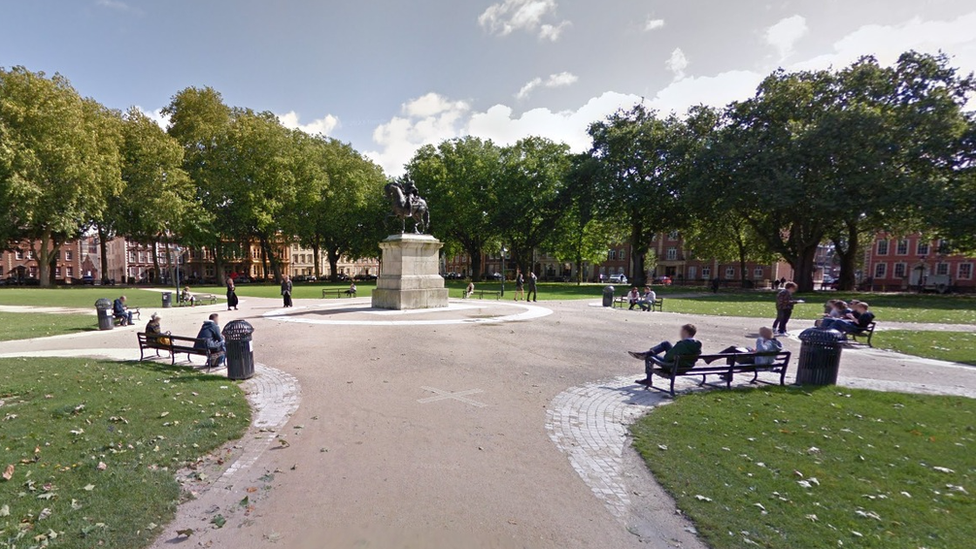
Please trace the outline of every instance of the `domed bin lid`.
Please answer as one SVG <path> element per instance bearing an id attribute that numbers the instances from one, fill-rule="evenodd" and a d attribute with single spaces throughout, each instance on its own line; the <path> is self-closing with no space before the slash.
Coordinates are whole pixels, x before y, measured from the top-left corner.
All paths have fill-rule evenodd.
<path id="1" fill-rule="evenodd" d="M 830 329 L 826 330 L 814 327 L 806 329 L 799 335 L 799 339 L 804 343 L 821 344 L 834 344 L 841 343 L 844 339 L 843 334 L 836 330 Z"/>
<path id="2" fill-rule="evenodd" d="M 227 340 L 240 340 L 253 334 L 254 330 L 253 326 L 245 320 L 235 320 L 226 324 L 222 331 L 222 333 Z"/>
<path id="3" fill-rule="evenodd" d="M 108 309 L 113 307 L 112 301 L 107 298 L 99 298 L 95 303 L 95 307 L 101 309 Z"/>

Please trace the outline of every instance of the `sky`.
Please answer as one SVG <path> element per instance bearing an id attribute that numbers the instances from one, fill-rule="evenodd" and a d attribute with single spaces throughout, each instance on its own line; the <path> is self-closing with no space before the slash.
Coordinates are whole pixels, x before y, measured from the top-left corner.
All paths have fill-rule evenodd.
<path id="1" fill-rule="evenodd" d="M 396 176 L 419 146 L 470 134 L 506 145 L 533 134 L 568 143 L 575 152 L 588 149 L 587 125 L 641 101 L 663 112 L 682 113 L 697 103 L 718 106 L 751 96 L 761 79 L 777 68 L 805 70 L 844 66 L 867 54 L 889 65 L 905 50 L 948 53 L 963 72 L 976 71 L 976 5 L 970 0 L 671 1 L 661 0 L 157 0 L 0 0 L 0 66 L 64 74 L 80 93 L 113 108 L 139 107 L 165 125 L 158 113 L 177 91 L 189 86 L 210 86 L 220 91 L 229 105 L 274 112 L 285 125 L 347 141 Z"/>

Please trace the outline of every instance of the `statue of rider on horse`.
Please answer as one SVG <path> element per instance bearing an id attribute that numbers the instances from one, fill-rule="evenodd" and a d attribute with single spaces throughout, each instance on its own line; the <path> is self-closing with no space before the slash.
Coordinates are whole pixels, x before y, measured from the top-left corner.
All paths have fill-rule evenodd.
<path id="1" fill-rule="evenodd" d="M 402 220 L 402 232 L 406 232 L 406 219 L 411 218 L 415 221 L 414 232 L 422 235 L 430 227 L 430 217 L 426 201 L 420 196 L 417 188 L 409 178 L 402 178 L 397 181 L 389 183 L 385 187 L 385 195 L 391 202 L 394 216 Z"/>

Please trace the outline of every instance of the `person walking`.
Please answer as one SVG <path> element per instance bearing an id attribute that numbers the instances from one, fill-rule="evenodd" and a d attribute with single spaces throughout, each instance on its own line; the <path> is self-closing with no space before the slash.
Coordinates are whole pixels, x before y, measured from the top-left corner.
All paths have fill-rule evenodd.
<path id="1" fill-rule="evenodd" d="M 290 277 L 286 275 L 283 280 L 281 284 L 281 293 L 283 300 L 284 307 L 288 308 L 293 306 L 292 297 L 293 285 Z"/>
<path id="2" fill-rule="evenodd" d="M 516 274 L 515 280 L 516 286 L 515 297 L 514 301 L 519 301 L 520 295 L 523 299 L 525 298 L 524 291 L 524 284 L 525 280 L 523 275 L 520 269 L 517 269 Z"/>
<path id="3" fill-rule="evenodd" d="M 537 303 L 537 277 L 534 271 L 530 271 L 528 279 L 528 290 L 526 296 L 526 301 L 530 300 Z"/>
<path id="4" fill-rule="evenodd" d="M 804 302 L 800 300 L 793 299 L 793 295 L 797 289 L 797 285 L 793 281 L 789 281 L 784 284 L 784 288 L 778 292 L 776 299 L 776 309 L 777 313 L 776 318 L 772 326 L 773 331 L 778 335 L 787 335 L 787 324 L 790 319 L 795 304 Z"/>
<path id="5" fill-rule="evenodd" d="M 228 277 L 227 282 L 227 305 L 228 311 L 232 310 L 238 310 L 239 299 L 236 293 L 236 286 L 233 278 Z"/>

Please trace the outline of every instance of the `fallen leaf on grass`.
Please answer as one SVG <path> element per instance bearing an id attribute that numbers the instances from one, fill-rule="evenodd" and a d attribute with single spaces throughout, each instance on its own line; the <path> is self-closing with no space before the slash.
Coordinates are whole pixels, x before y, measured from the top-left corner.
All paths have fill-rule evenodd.
<path id="1" fill-rule="evenodd" d="M 46 508 L 42 509 L 38 516 L 38 520 L 45 520 L 51 516 L 52 512 L 49 508 Z"/>
<path id="2" fill-rule="evenodd" d="M 103 462 L 100 461 L 96 467 L 98 471 L 103 471 L 107 469 L 107 465 Z"/>
<path id="3" fill-rule="evenodd" d="M 177 530 L 176 533 L 177 537 L 190 537 L 194 533 L 193 529 L 188 528 L 186 529 Z"/>
<path id="4" fill-rule="evenodd" d="M 709 502 L 713 501 L 712 500 L 711 498 L 701 495 L 695 495 L 695 498 L 700 501 Z"/>
<path id="5" fill-rule="evenodd" d="M 813 522 L 817 522 L 819 519 L 816 514 L 807 514 L 809 515 L 805 515 L 805 518 Z"/>
<path id="6" fill-rule="evenodd" d="M 864 518 L 871 518 L 880 521 L 882 520 L 880 516 L 876 513 L 872 511 L 866 511 L 859 509 L 855 511 L 856 516 L 857 515 Z"/>
<path id="7" fill-rule="evenodd" d="M 10 512 L 9 505 L 5 504 L 2 506 L 0 506 L 0 517 L 6 517 L 10 515 Z"/>
<path id="8" fill-rule="evenodd" d="M 250 497 L 246 496 L 241 500 L 239 502 L 239 506 L 243 507 L 247 507 L 249 504 L 249 498 Z"/>
<path id="9" fill-rule="evenodd" d="M 6 468 L 2 474 L 2 478 L 6 481 L 11 480 L 13 476 L 15 468 L 13 464 L 9 464 Z"/>
<path id="10" fill-rule="evenodd" d="M 943 473 L 950 474 L 955 473 L 955 471 L 951 469 L 944 467 L 937 466 L 933 466 L 932 469 Z"/>
<path id="11" fill-rule="evenodd" d="M 86 491 L 90 491 L 94 490 L 95 486 L 91 484 L 87 484 L 83 489 Z"/>

